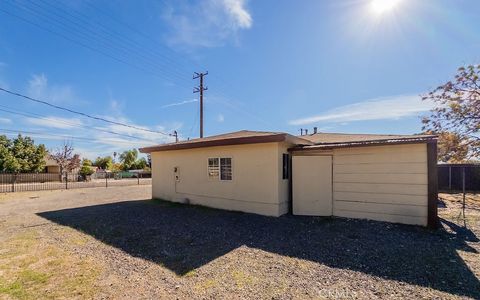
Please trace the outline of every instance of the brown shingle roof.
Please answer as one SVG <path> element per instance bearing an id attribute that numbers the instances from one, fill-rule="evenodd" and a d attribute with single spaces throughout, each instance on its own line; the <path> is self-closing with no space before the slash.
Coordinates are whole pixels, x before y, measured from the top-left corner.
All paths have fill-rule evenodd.
<path id="1" fill-rule="evenodd" d="M 293 144 L 306 145 L 314 144 L 307 140 L 286 133 L 278 132 L 273 132 L 253 131 L 243 130 L 235 132 L 212 136 L 173 143 L 163 144 L 148 147 L 140 148 L 140 152 L 145 153 L 160 151 L 175 150 L 195 148 L 219 146 L 229 145 L 250 144 L 258 143 L 279 142 L 287 141 Z"/>

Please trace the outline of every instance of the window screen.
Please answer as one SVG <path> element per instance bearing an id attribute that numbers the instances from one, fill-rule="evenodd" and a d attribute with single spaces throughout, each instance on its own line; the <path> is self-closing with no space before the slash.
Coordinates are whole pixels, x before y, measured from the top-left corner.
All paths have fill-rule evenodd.
<path id="1" fill-rule="evenodd" d="M 230 158 L 220 158 L 220 180 L 232 180 L 232 159 Z"/>
<path id="2" fill-rule="evenodd" d="M 289 154 L 283 154 L 283 174 L 282 178 L 284 179 L 288 179 L 289 177 Z"/>
<path id="3" fill-rule="evenodd" d="M 218 179 L 219 177 L 219 158 L 209 158 L 208 161 L 208 177 L 211 179 Z"/>

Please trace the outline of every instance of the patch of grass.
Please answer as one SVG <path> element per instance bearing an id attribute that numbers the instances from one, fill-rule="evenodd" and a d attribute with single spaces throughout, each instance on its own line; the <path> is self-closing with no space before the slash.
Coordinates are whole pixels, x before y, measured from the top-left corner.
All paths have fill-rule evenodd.
<path id="1" fill-rule="evenodd" d="M 101 271 L 99 263 L 89 259 L 82 259 L 62 249 L 56 244 L 50 244 L 40 237 L 37 231 L 31 230 L 15 235 L 0 245 L 0 297 L 23 299 L 36 299 L 40 295 L 47 298 L 69 298 L 81 296 L 87 298 L 94 297 L 96 290 L 94 285 Z M 69 244 L 71 239 L 76 240 L 78 233 L 72 230 L 65 240 Z"/>
<path id="2" fill-rule="evenodd" d="M 47 282 L 47 281 L 50 276 L 48 274 L 28 269 L 25 269 L 19 272 L 19 281 L 25 284 L 31 283 L 35 284 L 39 283 L 39 284 Z"/>
<path id="3" fill-rule="evenodd" d="M 184 277 L 192 277 L 196 275 L 196 271 L 195 270 L 191 270 L 189 271 L 182 276 Z"/>
<path id="4" fill-rule="evenodd" d="M 238 270 L 232 272 L 232 276 L 234 280 L 236 285 L 240 287 L 244 287 L 245 286 L 250 285 L 254 282 L 254 278 L 250 275 L 242 271 L 238 271 Z"/>
<path id="5" fill-rule="evenodd" d="M 26 299 L 30 297 L 28 290 L 29 287 L 39 284 L 43 284 L 47 282 L 49 275 L 44 273 L 35 271 L 28 269 L 24 269 L 18 273 L 14 281 L 8 282 L 2 278 L 0 281 L 0 294 L 4 294 L 16 298 L 22 299 Z"/>
<path id="6" fill-rule="evenodd" d="M 195 285 L 195 289 L 199 291 L 203 292 L 212 288 L 213 288 L 218 285 L 218 282 L 213 279 L 207 279 Z"/>
<path id="7" fill-rule="evenodd" d="M 0 295 L 7 295 L 14 298 L 23 299 L 27 298 L 27 293 L 25 289 L 22 284 L 16 281 L 12 283 L 7 283 L 2 280 L 0 280 Z"/>

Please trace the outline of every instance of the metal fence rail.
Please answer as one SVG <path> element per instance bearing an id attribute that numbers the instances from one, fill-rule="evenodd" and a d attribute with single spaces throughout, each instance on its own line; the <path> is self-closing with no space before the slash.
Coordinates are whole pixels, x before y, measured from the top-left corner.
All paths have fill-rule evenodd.
<path id="1" fill-rule="evenodd" d="M 113 173 L 109 172 L 98 175 L 93 173 L 92 176 L 83 176 L 78 173 L 66 173 L 62 174 L 54 173 L 0 173 L 0 193 L 5 193 L 27 191 L 54 190 L 67 189 L 102 187 L 119 186 L 142 185 L 151 185 L 151 173 L 133 173 L 123 172 Z"/>
<path id="2" fill-rule="evenodd" d="M 472 192 L 480 192 L 480 165 L 476 164 L 443 164 L 438 166 L 438 185 L 440 191 L 449 192 L 456 192 L 465 190 Z"/>

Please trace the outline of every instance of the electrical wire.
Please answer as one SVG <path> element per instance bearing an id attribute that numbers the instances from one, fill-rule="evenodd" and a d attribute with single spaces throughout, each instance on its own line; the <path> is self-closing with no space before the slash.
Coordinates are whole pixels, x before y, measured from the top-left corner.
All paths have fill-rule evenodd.
<path id="1" fill-rule="evenodd" d="M 12 134 L 27 134 L 32 136 L 36 136 L 40 138 L 47 139 L 48 136 L 55 137 L 55 140 L 58 140 L 58 138 L 67 139 L 71 139 L 84 141 L 88 141 L 89 143 L 104 144 L 112 144 L 110 143 L 119 144 L 132 145 L 132 142 L 121 140 L 114 140 L 110 139 L 96 140 L 91 138 L 83 137 L 68 135 L 62 135 L 49 133 L 32 131 L 18 130 L 0 128 L 0 132 L 4 132 Z"/>
<path id="2" fill-rule="evenodd" d="M 13 108 L 4 105 L 0 105 L 0 111 L 6 112 L 12 114 L 48 121 L 52 123 L 61 124 L 68 125 L 66 126 L 73 127 L 87 129 L 95 130 L 124 137 L 131 138 L 144 141 L 153 142 L 158 142 L 153 140 L 152 140 L 126 134 L 119 133 L 112 131 L 99 128 L 91 126 L 81 125 L 82 124 L 73 123 L 61 120 L 57 120 L 52 117 L 50 117 L 34 113 L 28 112 L 23 112 Z"/>
<path id="3" fill-rule="evenodd" d="M 36 23 L 27 19 L 23 17 L 12 13 L 4 9 L 0 8 L 0 11 L 6 14 L 16 18 L 50 33 L 58 36 L 73 43 L 92 51 L 100 54 L 121 63 L 142 71 L 154 76 L 171 81 L 169 78 L 151 69 L 150 70 L 151 66 L 147 67 L 141 66 L 130 62 L 124 58 L 119 58 L 107 52 L 103 49 L 96 48 L 91 46 L 89 42 L 85 42 L 79 41 L 75 39 L 70 36 L 50 29 L 43 24 L 51 23 L 48 19 L 44 20 L 41 24 Z"/>
<path id="4" fill-rule="evenodd" d="M 97 32 L 85 27 L 81 23 L 74 21 L 64 16 L 69 15 L 78 20 L 74 15 L 63 9 L 61 14 L 54 12 L 56 16 L 63 17 L 63 20 L 53 18 L 31 7 L 22 6 L 24 10 L 29 10 L 45 19 L 41 25 L 24 18 L 1 9 L 0 10 L 5 13 L 44 30 L 68 40 L 92 51 L 96 52 L 122 63 L 170 81 L 173 79 L 164 74 L 163 65 L 160 73 L 153 68 L 160 66 L 157 60 L 150 59 L 147 55 L 142 54 L 145 49 L 150 50 L 149 48 L 143 47 L 134 41 L 126 38 L 98 22 L 94 23 L 101 24 L 100 28 L 112 37 L 112 33 L 137 47 L 133 50 L 114 40 L 103 37 Z M 131 63 L 126 58 L 119 58 L 106 51 L 91 46 L 92 37 L 101 42 L 109 49 L 120 50 L 128 56 L 128 53 L 136 55 L 140 54 L 140 58 L 149 66 L 146 67 Z M 256 115 L 246 110 L 239 107 L 230 101 L 228 97 L 219 89 L 217 93 L 210 93 L 211 96 L 217 98 L 216 102 L 238 111 L 264 123 L 268 124 L 268 122 Z M 42 25 L 51 22 L 52 20 L 63 26 L 70 34 L 67 36 L 61 33 L 52 30 Z M 185 81 L 186 76 L 181 73 L 177 72 L 178 68 L 167 70 L 178 80 Z M 78 35 L 82 35 L 91 41 L 84 43 L 72 38 L 72 32 L 71 28 L 74 28 L 74 32 Z M 79 25 L 81 29 L 86 29 L 90 34 L 80 30 L 76 29 L 70 25 L 63 22 L 64 21 Z M 142 33 L 141 31 L 134 29 L 127 25 L 132 31 Z M 170 59 L 165 55 L 160 55 L 164 58 L 174 62 L 174 60 Z M 30 2 L 40 8 L 41 8 L 36 2 Z M 105 43 L 105 40 L 114 45 L 114 46 Z M 157 56 L 159 55 L 153 51 L 149 51 Z M 47 2 L 50 7 L 56 7 Z M 79 16 L 85 16 L 77 12 L 76 12 Z M 146 34 L 141 35 L 148 39 Z M 92 8 L 92 4 L 87 2 Z M 217 94 L 222 96 L 215 97 Z M 49 11 L 43 7 L 45 11 Z M 116 46 L 117 43 L 121 46 Z"/>
<path id="5" fill-rule="evenodd" d="M 37 99 L 15 92 L 8 90 L 4 88 L 0 87 L 0 91 L 2 91 L 15 96 L 31 101 L 49 106 L 54 108 L 72 113 L 96 120 L 101 121 L 112 124 L 126 127 L 147 132 L 156 133 L 168 136 L 174 136 L 171 134 L 159 131 L 147 129 L 119 122 L 113 121 L 100 117 L 95 116 L 85 113 L 64 107 L 53 104 L 46 101 L 41 100 Z"/>
<path id="6" fill-rule="evenodd" d="M 88 16 L 76 11 L 69 11 L 44 1 L 44 3 L 54 9 L 50 10 L 45 7 L 46 6 L 39 5 L 37 1 L 27 0 L 40 9 L 35 11 L 31 6 L 27 8 L 45 17 L 48 22 L 53 19 L 51 13 L 57 16 L 56 21 L 66 27 L 70 26 L 70 28 L 76 29 L 75 24 L 82 30 L 88 32 L 88 38 L 94 36 L 109 42 L 119 49 L 142 58 L 150 66 L 154 65 L 160 67 L 158 68 L 163 71 L 168 68 L 163 64 L 158 63 L 166 59 L 164 55 L 160 56 L 161 60 L 156 59 L 146 56 L 146 51 L 150 53 L 154 56 L 159 57 L 157 53 L 139 44 L 135 41 L 122 35 L 111 29 L 105 26 L 100 21 L 92 20 L 96 25 L 95 30 L 92 30 L 84 24 L 82 22 L 89 19 Z M 177 79 L 186 82 L 187 78 L 186 74 L 180 73 L 177 68 L 169 68 L 168 73 L 172 75 Z M 51 14 L 47 18 L 43 12 Z M 99 32 L 101 31 L 106 34 L 104 36 Z"/>

